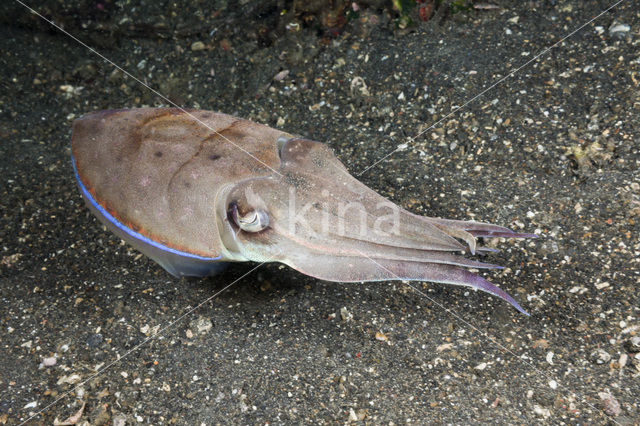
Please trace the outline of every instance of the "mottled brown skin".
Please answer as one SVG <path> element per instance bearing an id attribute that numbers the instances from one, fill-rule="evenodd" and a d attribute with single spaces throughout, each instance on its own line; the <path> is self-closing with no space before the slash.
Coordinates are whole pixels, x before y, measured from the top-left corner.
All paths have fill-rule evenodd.
<path id="1" fill-rule="evenodd" d="M 280 162 L 277 152 L 276 139 L 285 133 L 249 121 L 218 113 L 194 110 L 188 112 L 214 129 L 216 133 L 177 109 L 102 110 L 74 122 L 72 152 L 80 178 L 100 203 L 107 207 L 110 213 L 133 229 L 170 247 L 204 256 L 214 257 L 220 254 L 218 226 L 202 226 L 216 223 L 216 211 L 212 208 L 217 194 L 213 189 L 239 180 L 244 176 L 270 172 L 269 168 L 246 155 L 238 156 L 236 148 L 219 135 L 232 139 L 269 166 L 276 168 Z"/>

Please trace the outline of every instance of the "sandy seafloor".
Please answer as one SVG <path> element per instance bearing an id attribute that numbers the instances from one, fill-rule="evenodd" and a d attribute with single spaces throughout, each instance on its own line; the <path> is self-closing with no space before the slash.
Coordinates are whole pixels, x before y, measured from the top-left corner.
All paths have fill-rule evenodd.
<path id="1" fill-rule="evenodd" d="M 104 229 L 84 206 L 73 178 L 69 144 L 72 119 L 97 109 L 168 105 L 147 89 L 16 3 L 4 2 L 0 30 L 0 424 L 19 424 L 69 392 L 28 424 L 50 424 L 74 414 L 85 404 L 79 424 L 289 424 L 298 423 L 425 424 L 638 424 L 640 417 L 640 276 L 638 271 L 640 206 L 640 15 L 635 1 L 625 1 L 528 65 L 518 68 L 608 7 L 614 1 L 495 1 L 501 10 L 476 10 L 395 32 L 383 11 L 364 12 L 333 37 L 312 26 L 286 31 L 276 2 L 188 2 L 73 2 L 64 0 L 32 4 L 68 31 L 181 106 L 222 111 L 328 143 L 353 174 L 357 174 L 400 145 L 402 149 L 358 177 L 362 182 L 415 214 L 481 220 L 540 235 L 539 240 L 486 242 L 501 251 L 484 259 L 508 268 L 482 274 L 512 294 L 533 315 L 526 317 L 496 297 L 451 286 L 416 282 L 423 295 L 402 283 L 338 284 L 316 280 L 274 263 L 262 266 L 184 317 L 180 317 L 257 265 L 234 264 L 218 277 L 177 280 Z M 368 94 L 351 82 L 364 80 Z M 408 139 L 433 124 L 421 137 Z"/>

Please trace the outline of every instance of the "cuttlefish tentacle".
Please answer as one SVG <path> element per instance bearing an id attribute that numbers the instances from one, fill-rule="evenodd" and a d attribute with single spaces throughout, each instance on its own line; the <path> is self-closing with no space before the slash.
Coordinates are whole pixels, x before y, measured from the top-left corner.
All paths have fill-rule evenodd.
<path id="1" fill-rule="evenodd" d="M 534 234 L 517 233 L 500 226 L 475 222 L 424 217 L 413 214 L 390 202 L 351 176 L 327 145 L 301 138 L 249 121 L 209 111 L 147 108 L 95 112 L 75 121 L 72 140 L 72 159 L 82 194 L 94 214 L 114 232 L 177 276 L 201 276 L 215 274 L 224 261 L 278 261 L 308 275 L 324 280 L 346 282 L 396 280 L 417 280 L 469 286 L 496 295 L 526 313 L 510 295 L 465 268 L 501 268 L 464 257 L 459 253 L 495 251 L 475 244 L 479 237 L 532 238 Z"/>
<path id="2" fill-rule="evenodd" d="M 529 315 L 512 297 L 503 290 L 481 277 L 462 268 L 450 264 L 417 262 L 404 260 L 374 259 L 363 257 L 353 257 L 317 254 L 312 265 L 308 259 L 296 256 L 289 262 L 283 262 L 305 274 L 329 281 L 336 281 L 335 276 L 340 276 L 340 282 L 361 282 L 391 280 L 418 281 L 429 281 L 438 283 L 467 286 L 492 294 L 508 302 L 524 315 Z M 324 264 L 328 267 L 319 271 L 316 262 Z"/>

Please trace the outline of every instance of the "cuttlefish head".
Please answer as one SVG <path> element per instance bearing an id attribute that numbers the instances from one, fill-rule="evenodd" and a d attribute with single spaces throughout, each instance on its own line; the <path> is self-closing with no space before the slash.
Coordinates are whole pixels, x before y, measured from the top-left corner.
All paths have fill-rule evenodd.
<path id="1" fill-rule="evenodd" d="M 297 138 L 279 139 L 280 168 L 272 174 L 244 180 L 222 191 L 217 201 L 220 235 L 228 257 L 259 262 L 279 261 L 305 274 L 328 281 L 350 282 L 394 280 L 416 280 L 469 286 L 495 295 L 509 302 L 521 312 L 526 313 L 507 293 L 465 268 L 499 268 L 492 265 L 468 259 L 455 253 L 467 251 L 473 254 L 484 249 L 476 246 L 476 237 L 536 237 L 531 234 L 518 234 L 506 228 L 488 224 L 431 218 L 414 215 L 382 197 L 351 176 L 329 148 L 321 143 Z"/>

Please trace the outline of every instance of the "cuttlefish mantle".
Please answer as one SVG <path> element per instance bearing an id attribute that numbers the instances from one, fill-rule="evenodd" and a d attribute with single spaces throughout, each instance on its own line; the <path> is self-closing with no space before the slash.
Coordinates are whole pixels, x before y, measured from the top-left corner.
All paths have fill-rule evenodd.
<path id="1" fill-rule="evenodd" d="M 530 238 L 536 235 L 519 233 L 491 224 L 417 216 L 390 202 L 351 176 L 327 145 L 298 137 L 254 122 L 215 112 L 166 108 L 144 108 L 94 112 L 74 121 L 72 141 L 72 162 L 81 193 L 91 211 L 113 232 L 159 264 L 175 277 L 215 275 L 229 261 L 281 262 L 305 274 L 328 281 L 349 282 L 398 280 L 416 280 L 468 286 L 496 295 L 526 314 L 513 297 L 467 268 L 500 268 L 464 257 L 461 252 L 490 251 L 476 245 L 477 237 Z"/>

